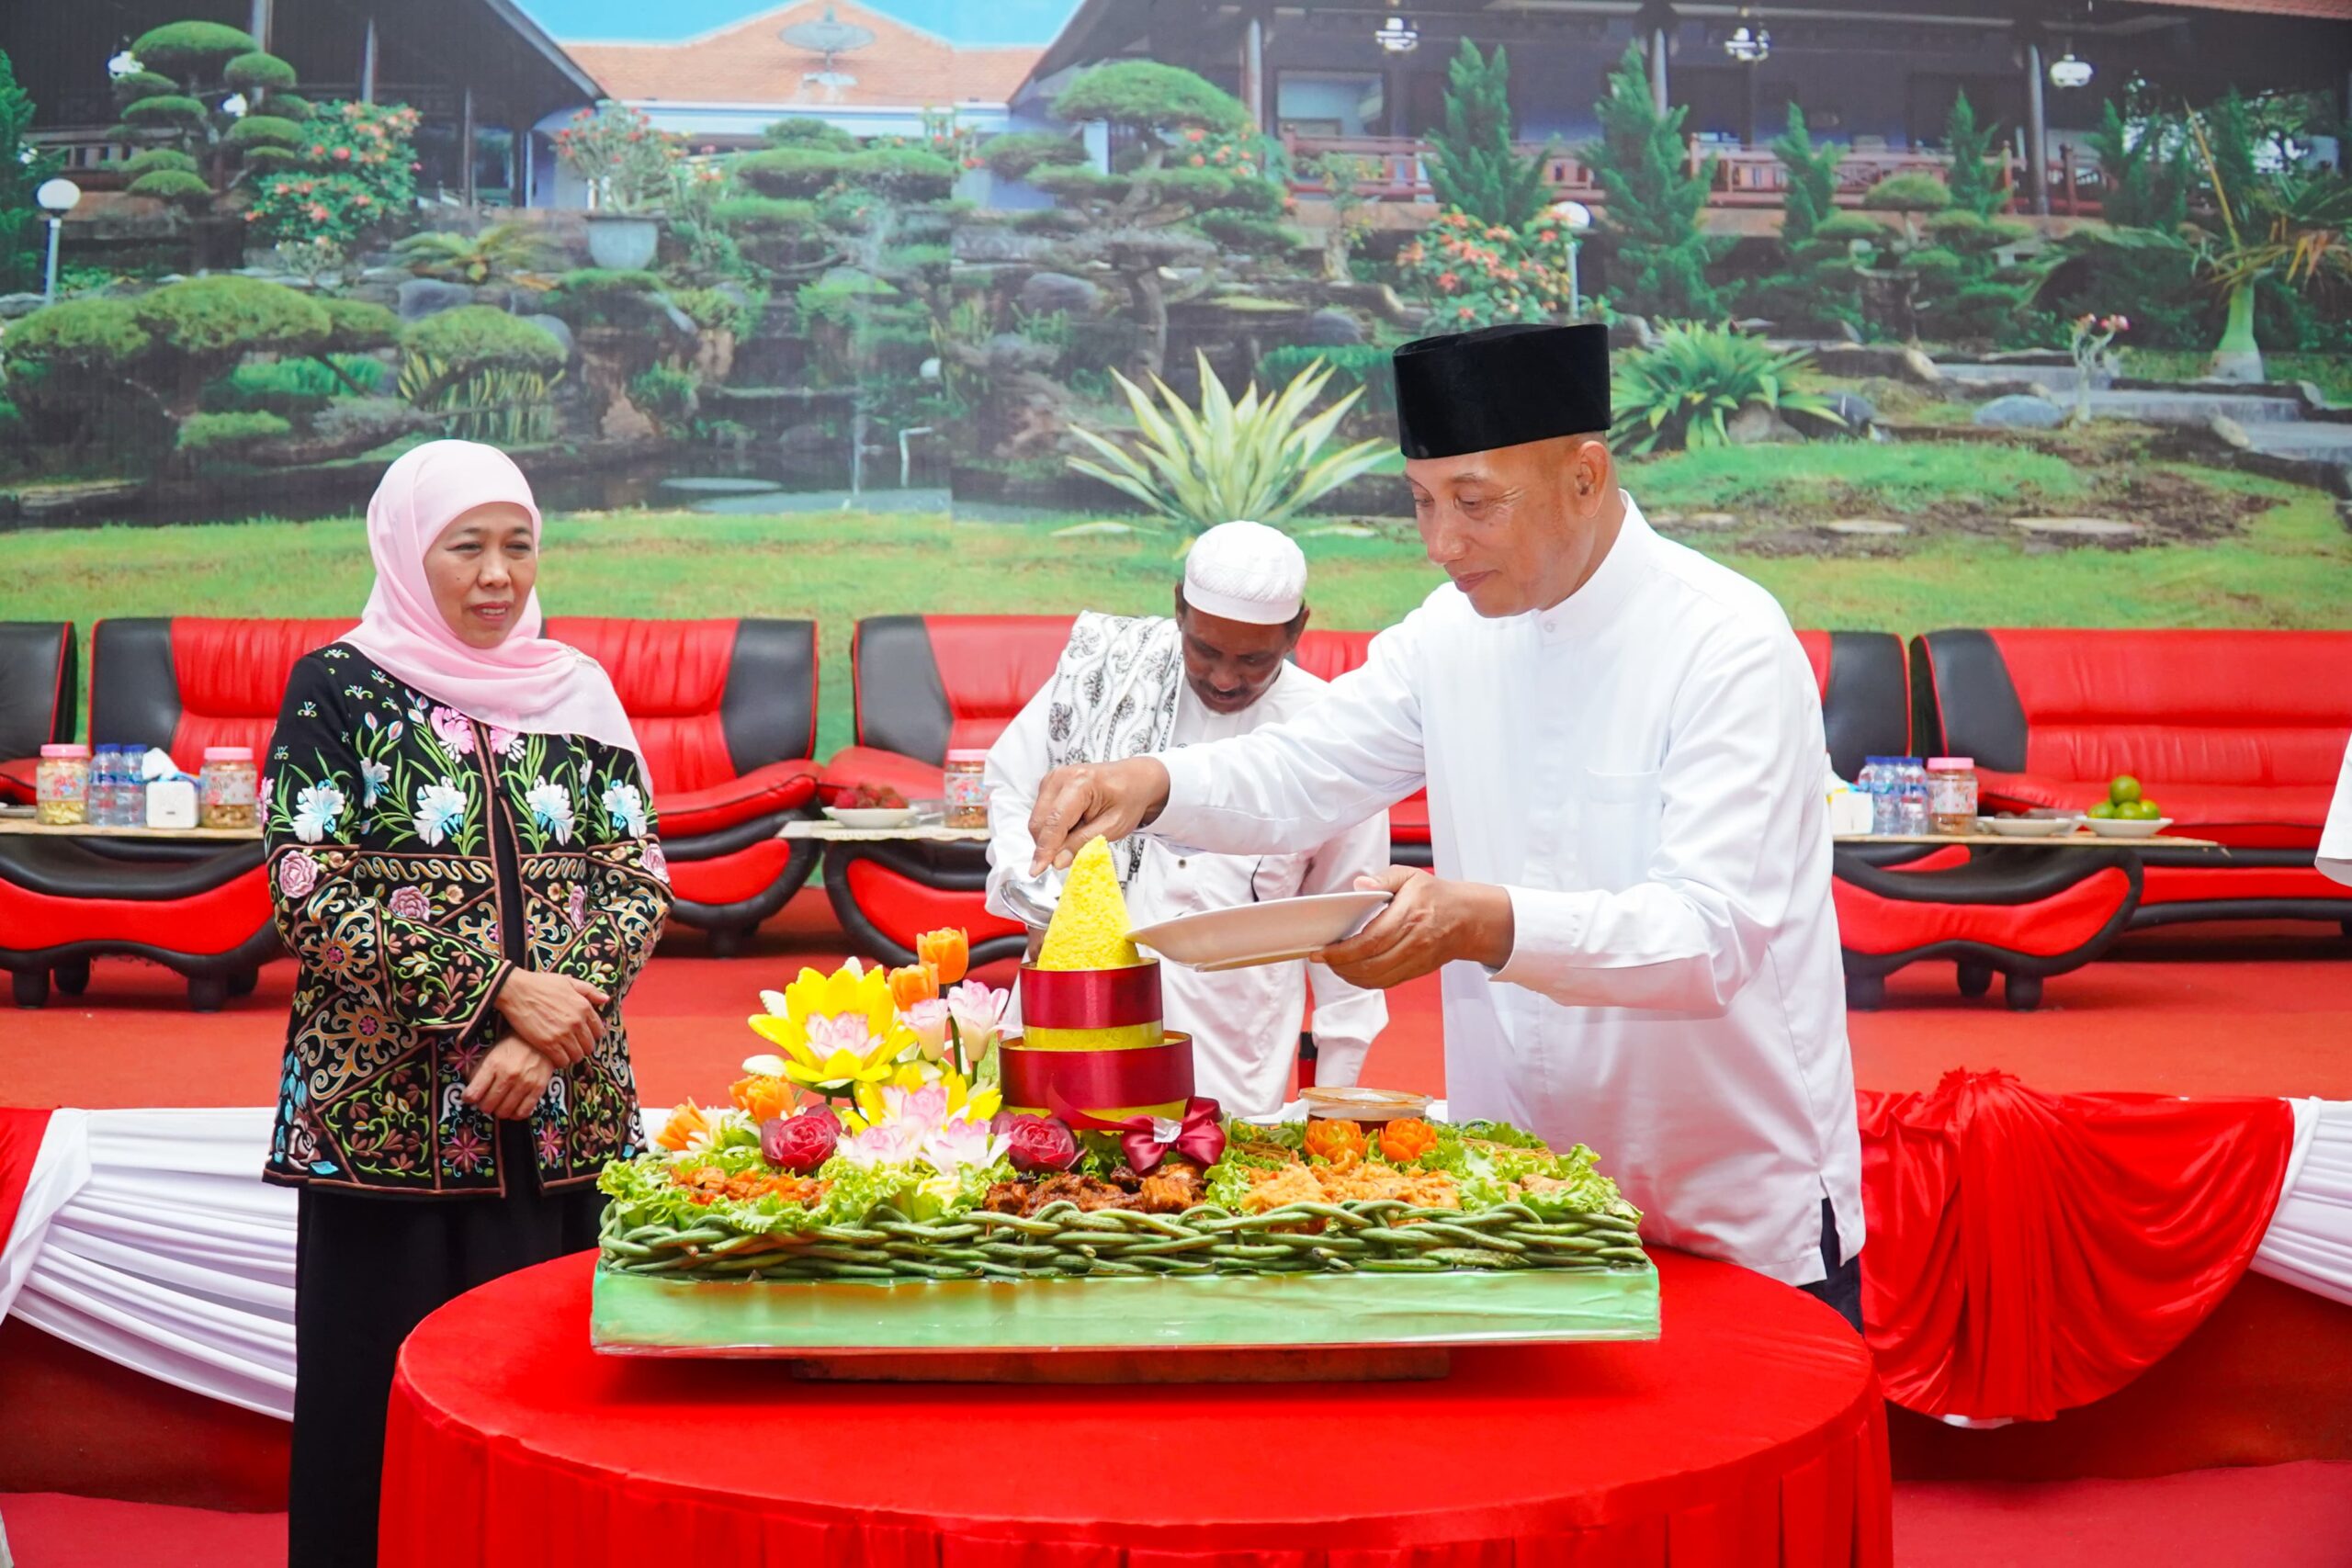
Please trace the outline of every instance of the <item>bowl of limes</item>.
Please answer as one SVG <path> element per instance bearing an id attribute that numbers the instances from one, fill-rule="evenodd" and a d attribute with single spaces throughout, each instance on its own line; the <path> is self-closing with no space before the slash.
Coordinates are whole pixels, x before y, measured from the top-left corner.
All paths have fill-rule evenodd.
<path id="1" fill-rule="evenodd" d="M 2092 805 L 2085 814 L 2085 826 L 2101 837 L 2133 839 L 2154 837 L 2171 823 L 2155 802 L 2145 795 L 2139 779 L 2125 773 L 2110 780 L 2107 798 Z"/>

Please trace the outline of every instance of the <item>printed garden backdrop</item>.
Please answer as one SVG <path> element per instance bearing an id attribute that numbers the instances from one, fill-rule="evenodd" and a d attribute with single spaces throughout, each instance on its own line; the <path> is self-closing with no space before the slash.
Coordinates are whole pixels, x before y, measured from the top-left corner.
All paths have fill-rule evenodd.
<path id="1" fill-rule="evenodd" d="M 232 27 L 192 22 L 155 30 L 85 82 L 0 81 L 0 616 L 356 612 L 368 573 L 356 513 L 389 455 L 440 433 L 504 445 L 538 480 L 552 522 L 541 591 L 559 613 L 814 615 L 826 639 L 825 746 L 847 741 L 846 637 L 857 616 L 906 611 L 1158 610 L 1189 535 L 1236 515 L 1292 528 L 1313 560 L 1312 604 L 1325 625 L 1385 625 L 1432 587 L 1397 477 L 1385 360 L 1412 335 L 1495 321 L 1594 317 L 1611 322 L 1628 484 L 1662 528 L 1764 581 L 1802 626 L 1917 630 L 1951 624 L 2343 626 L 2352 615 L 2352 543 L 2343 502 L 2352 451 L 2352 186 L 2330 165 L 2337 127 L 2327 97 L 2124 96 L 2094 141 L 2099 218 L 2031 225 L 2012 213 L 2002 128 L 1957 101 L 1937 162 L 1849 190 L 1795 105 L 1777 142 L 1778 225 L 1715 235 L 1701 220 L 1714 175 L 1630 53 L 1611 78 L 1588 146 L 1515 143 L 1503 50 L 1458 53 L 1425 170 L 1433 198 L 1404 224 L 1376 198 L 1389 172 L 1345 152 L 1293 157 L 1222 88 L 1182 67 L 1129 58 L 1071 73 L 1045 128 L 981 136 L 942 113 L 922 135 L 858 138 L 815 117 L 780 118 L 759 148 L 706 152 L 613 105 L 585 110 L 557 140 L 568 174 L 596 191 L 596 213 L 418 206 L 414 110 L 306 94 L 293 69 Z M 57 158 L 27 130 L 40 93 L 111 93 L 123 154 L 107 166 L 127 218 L 103 240 L 68 241 L 55 303 L 44 305 L 39 187 Z M 1546 170 L 1575 157 L 1605 200 L 1565 207 Z"/>

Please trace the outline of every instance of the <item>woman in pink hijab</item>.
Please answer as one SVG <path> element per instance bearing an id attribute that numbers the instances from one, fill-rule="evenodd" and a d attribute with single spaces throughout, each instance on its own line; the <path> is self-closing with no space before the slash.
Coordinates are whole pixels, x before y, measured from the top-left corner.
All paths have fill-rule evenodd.
<path id="1" fill-rule="evenodd" d="M 403 454 L 385 473 L 368 512 L 376 581 L 358 626 L 296 664 L 270 750 L 263 790 L 269 877 L 279 927 L 299 964 L 267 1179 L 300 1188 L 296 1319 L 298 1368 L 289 1527 L 289 1565 L 373 1563 L 385 1410 L 397 1346 L 433 1308 L 497 1274 L 594 1244 L 602 1201 L 594 1184 L 605 1162 L 638 1152 L 637 1106 L 619 1003 L 658 940 L 671 898 L 637 740 L 604 670 L 577 649 L 544 637 L 537 593 L 541 520 L 524 475 L 494 448 L 437 440 Z"/>

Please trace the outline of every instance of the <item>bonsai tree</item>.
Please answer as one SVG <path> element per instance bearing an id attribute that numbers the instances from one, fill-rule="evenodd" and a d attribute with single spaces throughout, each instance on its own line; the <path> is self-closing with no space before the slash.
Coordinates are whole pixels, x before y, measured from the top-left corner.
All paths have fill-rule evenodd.
<path id="1" fill-rule="evenodd" d="M 1604 137 L 1583 154 L 1607 194 L 1603 231 L 1614 240 L 1610 292 L 1619 309 L 1655 317 L 1711 318 L 1721 314 L 1721 300 L 1705 272 L 1726 246 L 1702 234 L 1699 226 L 1712 174 L 1712 160 L 1694 172 L 1687 167 L 1682 134 L 1686 106 L 1658 113 L 1640 48 L 1631 47 L 1609 77 L 1609 91 L 1596 107 Z"/>
<path id="2" fill-rule="evenodd" d="M 310 106 L 291 95 L 298 77 L 291 64 L 262 51 L 250 34 L 223 23 L 194 20 L 170 23 L 143 34 L 108 67 L 126 137 L 147 144 L 125 170 L 134 175 L 128 190 L 198 212 L 212 209 L 220 196 L 240 180 L 295 163 Z"/>
<path id="3" fill-rule="evenodd" d="M 1878 312 L 1907 343 L 1918 342 L 1919 303 L 1923 285 L 1946 278 L 1951 269 L 1949 254 L 1934 254 L 1923 241 L 1918 220 L 1922 214 L 1942 213 L 1952 205 L 1949 187 L 1930 174 L 1912 173 L 1892 175 L 1876 183 L 1863 198 L 1867 209 L 1900 214 L 1900 233 L 1881 228 L 1863 265 L 1862 277 L 1877 304 Z"/>
<path id="4" fill-rule="evenodd" d="M 40 152 L 26 141 L 35 107 L 29 94 L 17 85 L 7 54 L 0 51 L 0 292 L 39 288 L 43 278 L 44 217 L 32 197 L 36 189 L 55 174 L 60 163 L 55 155 Z"/>
<path id="5" fill-rule="evenodd" d="M 1544 171 L 1552 149 L 1523 157 L 1514 148 L 1508 90 L 1508 52 L 1499 44 L 1488 59 L 1465 37 L 1450 66 L 1442 128 L 1430 137 L 1429 177 L 1439 204 L 1464 211 L 1483 225 L 1519 230 L 1543 214 L 1551 197 Z"/>
<path id="6" fill-rule="evenodd" d="M 1351 250 L 1373 228 L 1373 201 L 1363 194 L 1361 186 L 1379 176 L 1380 166 L 1376 160 L 1358 155 L 1327 152 L 1302 164 L 1302 171 L 1318 183 L 1325 191 L 1332 220 L 1324 233 L 1323 277 L 1336 284 L 1354 281 L 1350 261 Z"/>
<path id="7" fill-rule="evenodd" d="M 1072 231 L 1059 237 L 1056 262 L 1072 270 L 1100 269 L 1112 275 L 1127 294 L 1140 329 L 1134 367 L 1138 381 L 1159 375 L 1166 358 L 1169 298 L 1166 270 L 1192 275 L 1184 297 L 1204 292 L 1217 280 L 1221 258 L 1220 242 L 1243 247 L 1279 242 L 1283 192 L 1260 160 L 1246 156 L 1216 159 L 1215 151 L 1252 134 L 1241 103 L 1193 73 L 1150 61 L 1125 60 L 1097 66 L 1082 73 L 1054 100 L 1056 117 L 1072 122 L 1103 121 L 1125 132 L 1135 151 L 1110 171 L 1036 158 L 1035 142 L 1001 136 L 983 145 L 980 154 L 999 175 L 1022 179 L 1053 195 L 1066 209 L 1054 220 Z"/>

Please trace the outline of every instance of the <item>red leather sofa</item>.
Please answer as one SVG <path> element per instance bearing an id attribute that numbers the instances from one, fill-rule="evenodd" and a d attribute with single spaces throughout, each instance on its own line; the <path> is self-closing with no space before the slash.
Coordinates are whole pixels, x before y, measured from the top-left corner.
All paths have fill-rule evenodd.
<path id="1" fill-rule="evenodd" d="M 1923 748 L 1974 757 L 1986 808 L 2085 807 L 2103 797 L 2110 777 L 2131 773 L 2175 822 L 2169 832 L 2221 841 L 2228 854 L 2154 849 L 2141 852 L 2145 881 L 2131 922 L 2135 929 L 2187 920 L 2238 918 L 2352 919 L 2352 892 L 2314 870 L 2313 856 L 2352 725 L 2352 631 L 1970 629 L 1925 633 L 1912 644 L 1916 719 Z"/>
<path id="2" fill-rule="evenodd" d="M 852 645 L 857 741 L 827 762 L 830 784 L 888 784 L 911 799 L 938 797 L 946 750 L 987 747 L 1050 677 L 1072 622 L 1071 616 L 878 616 L 859 622 Z M 971 844 L 842 844 L 826 859 L 826 886 L 837 915 L 857 948 L 910 962 L 914 934 L 946 923 L 970 931 L 981 962 L 1009 956 L 1023 944 L 1019 929 L 984 910 L 986 853 Z M 1906 669 L 1901 641 L 1888 633 L 1808 632 L 1800 635 L 1824 691 L 1830 750 L 1841 772 L 1850 777 L 1865 755 L 1901 750 L 1907 729 Z M 1329 681 L 1365 661 L 1374 632 L 1308 630 L 1295 657 L 1301 667 Z M 1430 864 L 1430 827 L 1426 795 L 1417 794 L 1390 810 L 1392 853 L 1398 863 Z"/>
<path id="3" fill-rule="evenodd" d="M 0 804 L 27 804 L 35 798 L 35 772 L 40 748 L 46 743 L 72 741 L 76 728 L 76 648 L 74 626 L 64 622 L 0 622 Z"/>
<path id="4" fill-rule="evenodd" d="M 680 922 L 709 931 L 715 951 L 729 952 L 807 880 L 815 849 L 776 838 L 784 820 L 808 812 L 815 794 L 815 638 L 811 622 L 760 620 L 663 621 L 577 618 L 550 621 L 549 633 L 587 651 L 607 668 L 647 753 Z M 49 974 L 77 987 L 93 953 L 130 953 L 155 959 L 189 976 L 191 1005 L 208 1009 L 251 986 L 256 966 L 277 948 L 258 845 L 205 846 L 0 839 L 0 965 L 14 970 L 21 1005 L 45 1000 Z M 349 619 L 224 619 L 181 617 L 103 620 L 93 629 L 90 709 L 93 742 L 162 746 L 192 773 L 208 745 L 247 745 L 265 758 L 288 671 L 302 654 L 347 631 Z"/>

